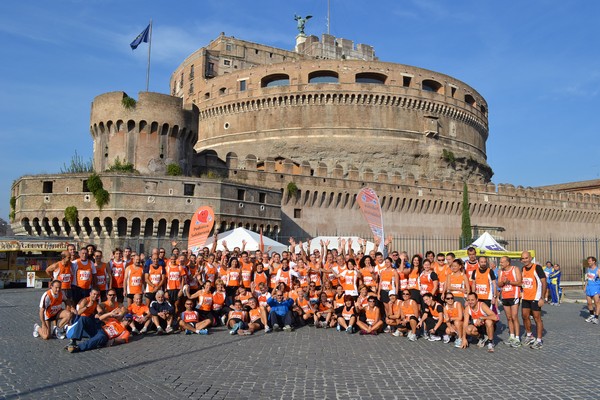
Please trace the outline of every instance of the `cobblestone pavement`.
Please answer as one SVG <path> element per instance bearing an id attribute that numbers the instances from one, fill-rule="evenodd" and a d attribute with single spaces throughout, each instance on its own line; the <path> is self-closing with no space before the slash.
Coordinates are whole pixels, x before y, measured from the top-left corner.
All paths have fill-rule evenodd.
<path id="1" fill-rule="evenodd" d="M 538 351 L 527 348 L 513 349 L 501 343 L 509 335 L 503 324 L 498 335 L 496 352 L 491 354 L 474 346 L 461 350 L 439 342 L 432 343 L 421 339 L 414 343 L 388 335 L 370 336 L 349 335 L 330 329 L 301 328 L 291 333 L 280 332 L 266 335 L 262 332 L 246 337 L 231 336 L 221 329 L 207 336 L 190 335 L 147 336 L 125 345 L 69 355 L 63 348 L 67 341 L 34 339 L 31 334 L 33 324 L 37 321 L 37 307 L 42 289 L 0 290 L 0 399 L 29 398 L 37 399 L 66 398 L 116 399 L 126 397 L 130 399 L 185 398 L 220 399 L 378 399 L 382 398 L 433 399 L 590 399 L 599 397 L 597 384 L 599 362 L 600 326 L 584 322 L 585 313 L 583 304 L 564 304 L 560 307 L 545 306 L 544 322 L 547 330 L 543 349 Z"/>

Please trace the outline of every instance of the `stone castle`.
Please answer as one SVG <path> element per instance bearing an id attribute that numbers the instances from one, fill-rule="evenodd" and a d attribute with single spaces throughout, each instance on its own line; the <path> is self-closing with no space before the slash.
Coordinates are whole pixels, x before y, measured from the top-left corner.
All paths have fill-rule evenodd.
<path id="1" fill-rule="evenodd" d="M 92 101 L 90 127 L 94 148 L 93 164 L 111 198 L 101 209 L 87 188 L 88 173 L 23 176 L 13 184 L 14 210 L 12 229 L 18 234 L 41 236 L 66 235 L 100 244 L 106 249 L 135 240 L 150 246 L 158 238 L 185 238 L 192 214 L 201 205 L 211 205 L 215 211 L 216 227 L 221 231 L 240 226 L 276 237 L 351 234 L 371 236 L 355 202 L 358 191 L 364 187 L 373 187 L 381 199 L 387 233 L 459 236 L 463 182 L 469 184 L 471 223 L 504 231 L 506 235 L 551 235 L 567 238 L 600 234 L 600 197 L 594 193 L 557 187 L 527 188 L 491 183 L 493 173 L 486 161 L 486 142 L 488 135 L 488 109 L 486 101 L 475 89 L 450 76 L 412 66 L 379 61 L 372 47 L 332 36 L 298 36 L 294 52 L 236 39 L 223 34 L 185 59 L 170 77 L 171 95 L 141 92 L 135 104 L 124 102 L 129 98 L 123 91 L 101 94 Z M 105 172 L 115 162 L 132 163 L 137 174 Z M 65 207 L 78 208 L 78 220 L 72 225 L 65 218 Z M 171 165 L 180 166 L 181 176 L 166 175 Z"/>

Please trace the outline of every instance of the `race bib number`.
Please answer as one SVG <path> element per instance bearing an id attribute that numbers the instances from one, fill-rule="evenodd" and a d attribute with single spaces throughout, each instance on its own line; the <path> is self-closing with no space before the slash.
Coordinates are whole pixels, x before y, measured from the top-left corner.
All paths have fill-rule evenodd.
<path id="1" fill-rule="evenodd" d="M 180 277 L 180 276 L 179 272 L 170 272 L 169 275 L 169 280 L 174 281 L 179 281 Z"/>
<path id="2" fill-rule="evenodd" d="M 488 289 L 487 285 L 477 284 L 476 283 L 475 290 L 477 294 L 487 294 L 488 290 L 486 289 Z"/>
<path id="3" fill-rule="evenodd" d="M 100 285 L 104 285 L 106 281 L 105 276 L 103 275 L 99 275 L 101 276 L 97 276 L 97 284 Z"/>
<path id="4" fill-rule="evenodd" d="M 155 285 L 159 283 L 161 279 L 161 275 L 150 275 L 150 281 Z"/>
<path id="5" fill-rule="evenodd" d="M 523 281 L 523 287 L 524 289 L 528 289 L 533 288 L 533 279 L 531 278 L 523 278 L 522 283 Z"/>
<path id="6" fill-rule="evenodd" d="M 88 281 L 89 280 L 91 276 L 91 272 L 87 270 L 81 270 L 83 271 L 79 271 L 79 274 L 80 280 L 84 281 Z"/>
<path id="7" fill-rule="evenodd" d="M 388 291 L 390 288 L 390 282 L 384 281 L 382 281 L 381 284 L 381 289 L 384 290 Z"/>
<path id="8" fill-rule="evenodd" d="M 69 274 L 65 274 L 61 275 L 61 281 L 65 283 L 70 283 L 71 281 L 71 275 Z"/>
<path id="9" fill-rule="evenodd" d="M 141 286 L 142 280 L 142 278 L 141 277 L 137 277 L 133 276 L 131 280 L 131 285 L 134 286 Z"/>

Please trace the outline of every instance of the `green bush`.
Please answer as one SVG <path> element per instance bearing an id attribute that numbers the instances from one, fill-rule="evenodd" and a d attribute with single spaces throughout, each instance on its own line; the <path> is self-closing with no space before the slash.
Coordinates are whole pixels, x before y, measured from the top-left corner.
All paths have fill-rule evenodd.
<path id="1" fill-rule="evenodd" d="M 136 100 L 128 96 L 124 96 L 122 100 L 122 104 L 124 108 L 129 110 L 130 109 L 135 108 L 136 104 Z"/>
<path id="2" fill-rule="evenodd" d="M 82 157 L 78 155 L 76 150 L 75 153 L 71 158 L 70 165 L 64 164 L 60 171 L 62 173 L 82 173 L 93 172 L 93 162 L 92 158 L 86 161 Z"/>
<path id="3" fill-rule="evenodd" d="M 107 170 L 109 172 L 123 172 L 130 173 L 135 172 L 134 165 L 131 163 L 121 161 L 119 157 L 117 157 L 114 162 L 114 164 L 110 166 Z"/>
<path id="4" fill-rule="evenodd" d="M 16 214 L 14 210 L 9 212 L 9 219 L 12 223 L 14 221 L 15 217 Z"/>
<path id="5" fill-rule="evenodd" d="M 98 174 L 94 173 L 88 178 L 87 183 L 87 188 L 91 191 L 89 192 L 95 193 L 98 191 L 103 189 L 103 183 L 101 179 Z"/>
<path id="6" fill-rule="evenodd" d="M 110 196 L 108 191 L 104 189 L 101 189 L 96 192 L 93 193 L 96 201 L 97 206 L 101 209 L 109 202 Z"/>
<path id="7" fill-rule="evenodd" d="M 445 149 L 443 149 L 443 151 L 442 155 L 443 159 L 450 163 L 450 164 L 454 164 L 456 162 L 456 158 L 453 152 Z"/>
<path id="8" fill-rule="evenodd" d="M 296 195 L 298 191 L 298 188 L 295 182 L 289 182 L 287 185 L 287 190 L 288 194 L 292 197 Z"/>
<path id="9" fill-rule="evenodd" d="M 13 196 L 10 199 L 10 206 L 11 210 L 15 210 L 16 206 L 16 198 L 17 197 Z"/>
<path id="10" fill-rule="evenodd" d="M 65 219 L 71 226 L 74 226 L 78 218 L 78 211 L 77 207 L 73 206 L 70 206 L 66 208 L 64 213 Z"/>
<path id="11" fill-rule="evenodd" d="M 167 165 L 166 174 L 170 176 L 179 176 L 183 174 L 183 170 L 182 169 L 179 165 L 174 163 L 171 163 Z"/>

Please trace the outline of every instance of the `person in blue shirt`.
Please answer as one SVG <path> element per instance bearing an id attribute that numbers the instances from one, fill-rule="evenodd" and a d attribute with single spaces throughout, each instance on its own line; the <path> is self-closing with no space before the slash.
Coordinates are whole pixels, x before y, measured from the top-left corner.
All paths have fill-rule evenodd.
<path id="1" fill-rule="evenodd" d="M 547 261 L 544 267 L 543 268 L 544 274 L 545 272 L 547 282 L 546 289 L 546 290 L 543 294 L 544 300 L 549 303 L 551 303 L 551 296 L 549 290 L 550 279 L 550 275 L 554 270 L 553 265 L 551 261 Z"/>
<path id="2" fill-rule="evenodd" d="M 293 330 L 292 325 L 292 308 L 294 304 L 294 299 L 285 299 L 282 290 L 276 290 L 274 297 L 269 298 L 267 302 L 271 309 L 268 318 L 270 327 L 275 331 L 280 331 L 283 324 L 283 330 L 290 332 Z"/>
<path id="3" fill-rule="evenodd" d="M 549 291 L 551 296 L 551 300 L 550 305 L 560 306 L 560 286 L 561 272 L 559 264 L 555 264 L 552 271 L 549 276 L 549 285 L 548 283 Z"/>

